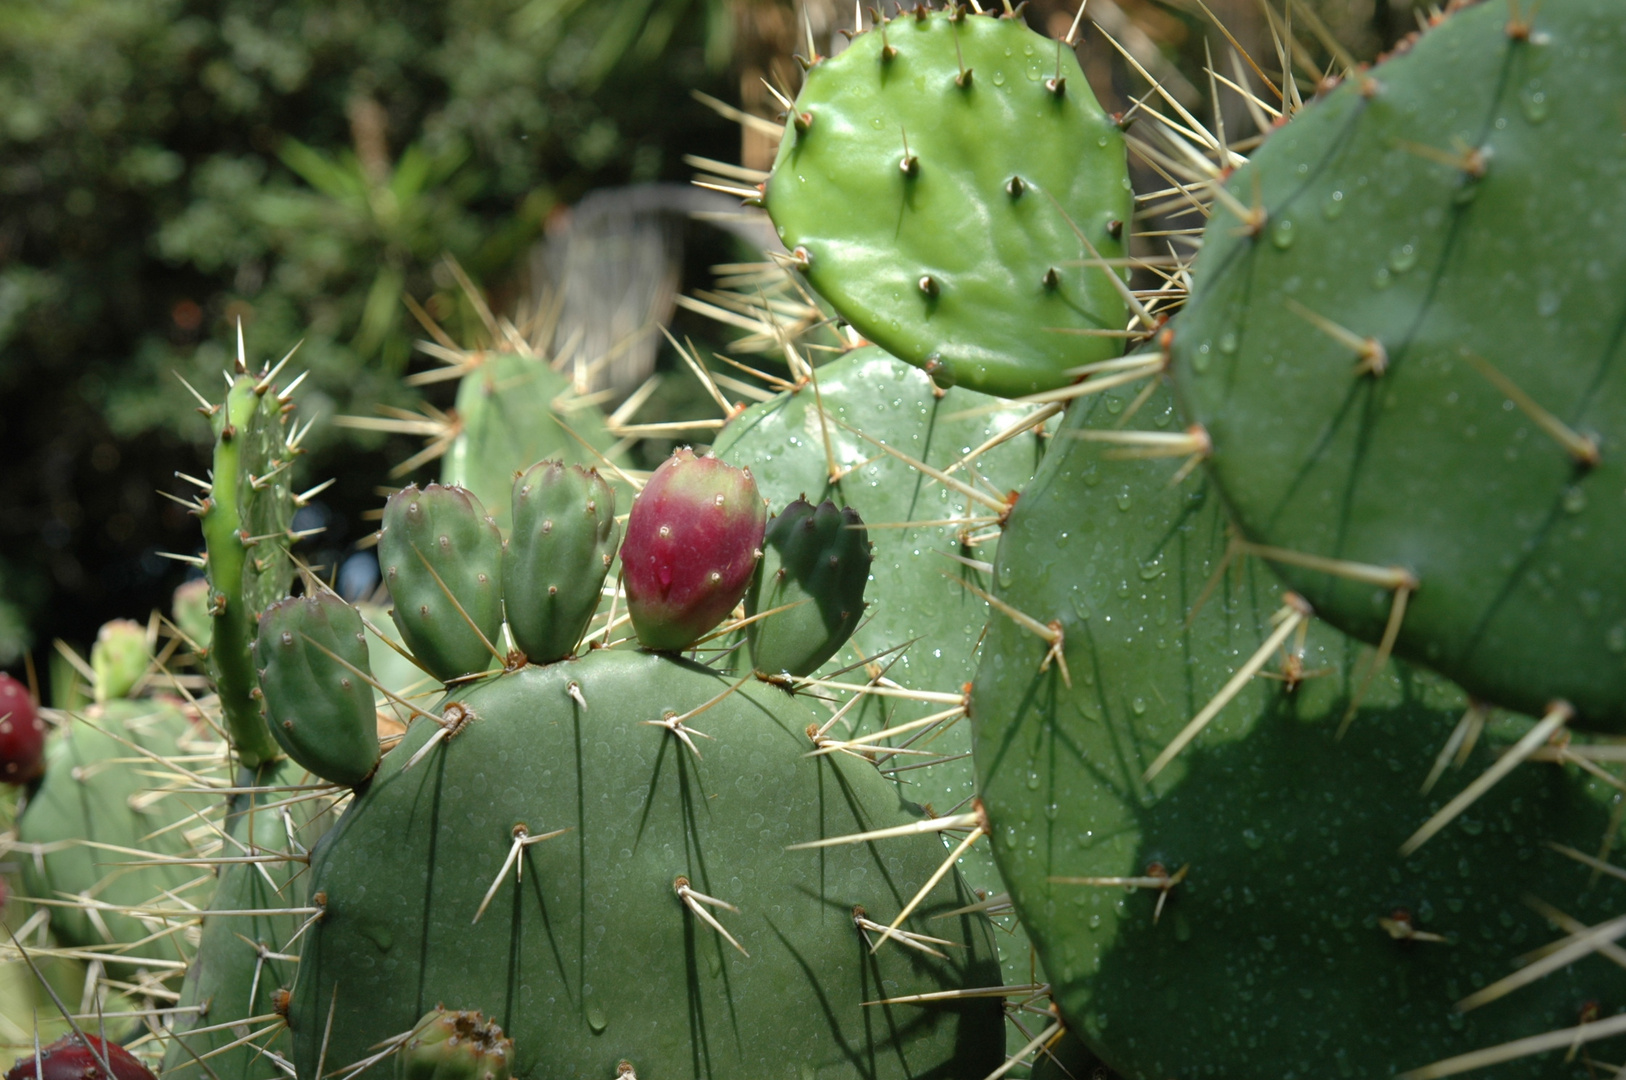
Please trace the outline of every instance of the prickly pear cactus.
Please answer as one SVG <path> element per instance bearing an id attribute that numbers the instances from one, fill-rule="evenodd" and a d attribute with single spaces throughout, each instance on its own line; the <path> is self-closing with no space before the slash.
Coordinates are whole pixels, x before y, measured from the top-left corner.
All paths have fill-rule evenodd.
<path id="1" fill-rule="evenodd" d="M 402 1066 L 398 1071 L 403 1080 L 505 1080 L 509 1077 L 513 1047 L 498 1025 L 486 1020 L 479 1012 L 451 1011 L 437 1007 L 422 1018 L 401 1052 Z"/>
<path id="2" fill-rule="evenodd" d="M 1617 967 L 1592 959 L 1476 1008 L 1463 999 L 1516 970 L 1521 956 L 1563 935 L 1547 925 L 1553 907 L 1589 925 L 1617 916 L 1626 902 L 1626 887 L 1593 882 L 1592 870 L 1547 846 L 1556 843 L 1591 852 L 1618 829 L 1608 813 L 1610 790 L 1577 769 L 1523 764 L 1419 850 L 1401 854 L 1401 844 L 1465 784 L 1450 778 L 1426 797 L 1418 792 L 1466 699 L 1441 680 L 1404 667 L 1379 679 L 1342 741 L 1336 734 L 1355 688 L 1355 645 L 1318 622 L 1302 637 L 1303 602 L 1289 598 L 1257 559 L 1221 572 L 1229 537 L 1219 494 L 1200 472 L 1170 487 L 1171 463 L 1126 459 L 1083 436 L 1113 427 L 1133 389 L 1075 409 L 1012 515 L 997 556 L 998 597 L 1061 638 L 1052 642 L 998 614 L 992 618 L 972 702 L 977 765 L 999 865 L 1069 1026 L 1129 1080 L 1184 1076 L 1387 1076 L 1496 1043 L 1580 1023 L 1585 1001 L 1620 1002 L 1626 981 Z M 1250 660 L 1265 666 L 1178 755 L 1164 752 Z M 1531 728 L 1527 719 L 1490 727 L 1463 772 L 1477 775 Z M 1152 432 L 1178 427 L 1167 391 L 1158 391 L 1131 428 Z M 1486 1075 L 1550 1077 L 1556 1061 L 1536 1058 Z"/>
<path id="3" fill-rule="evenodd" d="M 1127 309 L 1108 267 L 1086 261 L 1121 258 L 1132 197 L 1122 134 L 1096 103 L 1071 48 L 1033 33 L 1021 20 L 921 8 L 879 23 L 834 58 L 818 60 L 806 74 L 766 189 L 765 206 L 810 282 L 863 335 L 909 363 L 928 367 L 941 380 L 1006 397 L 1064 385 L 1068 369 L 1118 354 Z"/>
<path id="4" fill-rule="evenodd" d="M 1626 731 L 1626 568 L 1617 551 L 1626 523 L 1626 336 L 1626 245 L 1599 240 L 1626 235 L 1626 149 L 1616 119 L 1600 122 L 1602 104 L 1626 98 L 1626 23 L 1610 0 L 1553 0 L 1536 6 L 1483 4 L 1455 13 L 1399 56 L 1348 81 L 1273 136 L 1228 184 L 1245 217 L 1216 205 L 1189 303 L 1175 325 L 1173 354 L 1183 407 L 1212 440 L 1211 468 L 1246 538 L 1275 550 L 1274 567 L 1330 621 L 1368 642 L 1383 638 L 1404 592 L 1395 652 L 1438 669 L 1481 698 L 1538 715 L 1556 697 L 1571 702 L 1580 726 Z"/>
<path id="5" fill-rule="evenodd" d="M 101 702 L 129 696 L 148 670 L 153 657 L 144 626 L 131 620 L 120 619 L 108 622 L 101 627 L 90 654 L 90 665 L 95 675 L 93 689 L 95 700 Z"/>
<path id="6" fill-rule="evenodd" d="M 162 923 L 118 908 L 148 908 L 164 902 L 166 890 L 197 898 L 185 888 L 199 874 L 195 866 L 142 859 L 143 850 L 162 857 L 187 857 L 194 853 L 183 827 L 205 805 L 203 797 L 163 790 L 165 784 L 152 775 L 160 762 L 186 755 L 194 725 L 177 700 L 113 700 L 72 714 L 47 743 L 44 780 L 29 799 L 17 824 L 23 879 L 29 895 L 51 902 L 84 897 L 84 906 L 53 906 L 50 925 L 59 941 L 80 948 L 143 941 Z"/>
<path id="7" fill-rule="evenodd" d="M 391 497 L 385 509 L 378 547 L 381 570 L 393 598 L 392 617 L 418 662 L 444 681 L 486 670 L 495 658 L 502 618 L 501 593 L 502 539 L 497 525 L 477 497 L 465 489 L 431 483 L 421 491 L 412 485 Z"/>
<path id="8" fill-rule="evenodd" d="M 597 406 L 576 396 L 569 379 L 543 360 L 513 353 L 471 354 L 469 371 L 459 383 L 455 406 L 457 431 L 442 461 L 441 483 L 468 489 L 488 507 L 505 531 L 509 526 L 509 494 L 515 474 L 540 460 L 560 460 L 590 468 L 621 460 Z"/>
<path id="9" fill-rule="evenodd" d="M 299 598 L 287 598 L 270 605 L 260 617 L 254 655 L 270 730 L 283 750 L 298 764 L 330 782 L 353 787 L 363 783 L 377 767 L 379 754 L 372 673 L 369 666 L 367 637 L 360 614 L 334 594 L 323 592 Z"/>
<path id="10" fill-rule="evenodd" d="M 515 477 L 512 490 L 512 530 L 502 556 L 506 619 L 518 649 L 533 663 L 548 663 L 568 657 L 582 637 L 601 600 L 602 589 L 618 544 L 615 492 L 596 471 L 546 460 Z"/>
<path id="11" fill-rule="evenodd" d="M 865 587 L 874 556 L 859 513 L 850 507 L 838 508 L 828 498 L 816 507 L 799 497 L 774 516 L 766 529 L 763 546 L 764 557 L 746 600 L 746 616 L 756 618 L 747 628 L 748 649 L 758 674 L 803 676 L 811 674 L 832 657 L 850 637 L 864 613 Z"/>

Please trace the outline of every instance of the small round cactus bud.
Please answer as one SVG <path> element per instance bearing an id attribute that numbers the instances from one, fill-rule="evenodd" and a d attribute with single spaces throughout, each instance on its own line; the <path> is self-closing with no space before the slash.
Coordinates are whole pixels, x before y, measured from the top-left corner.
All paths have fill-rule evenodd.
<path id="1" fill-rule="evenodd" d="M 172 602 L 172 616 L 175 624 L 197 650 L 206 650 L 212 640 L 213 620 L 210 608 L 210 587 L 207 579 L 199 578 L 184 583 L 174 591 Z"/>
<path id="2" fill-rule="evenodd" d="M 147 643 L 145 627 L 133 621 L 120 619 L 108 622 L 101 627 L 90 654 L 90 662 L 94 675 L 94 695 L 97 702 L 126 697 L 145 674 L 152 658 Z"/>
<path id="3" fill-rule="evenodd" d="M 70 1034 L 42 1049 L 37 1060 L 32 1052 L 20 1058 L 5 1076 L 5 1080 L 154 1080 L 153 1074 L 121 1045 L 103 1040 L 93 1035 L 79 1036 Z M 111 1077 L 104 1068 L 104 1061 L 111 1072 Z"/>
<path id="4" fill-rule="evenodd" d="M 657 651 L 678 651 L 690 645 L 724 619 L 744 595 L 756 571 L 767 513 L 749 470 L 737 469 L 713 457 L 699 457 L 685 447 L 661 464 L 633 504 L 621 553 L 629 613 L 640 644 Z"/>
<path id="5" fill-rule="evenodd" d="M 502 540 L 497 526 L 472 493 L 460 487 L 431 484 L 421 490 L 411 485 L 391 497 L 385 508 L 378 549 L 381 569 L 393 597 L 394 619 L 415 658 L 443 682 L 484 671 L 491 666 L 502 621 L 501 584 Z"/>
<path id="6" fill-rule="evenodd" d="M 784 608 L 746 627 L 754 668 L 763 675 L 787 673 L 797 676 L 810 674 L 837 652 L 855 630 L 864 608 L 864 593 L 872 558 L 867 532 L 858 513 L 850 508 L 838 509 L 828 499 L 816 508 L 803 499 L 796 499 L 770 522 L 764 536 L 764 560 L 745 604 L 748 616 Z"/>
<path id="7" fill-rule="evenodd" d="M 555 461 L 538 463 L 514 479 L 512 501 L 512 531 L 503 559 L 503 588 L 506 613 L 514 641 L 529 661 L 540 664 L 561 660 L 573 654 L 599 603 L 603 584 L 617 541 L 614 492 L 595 471 Z"/>
<path id="8" fill-rule="evenodd" d="M 25 687 L 10 675 L 0 672 L 0 781 L 15 784 L 27 783 L 40 775 L 44 767 L 45 725 L 38 715 L 36 706 Z"/>
<path id="9" fill-rule="evenodd" d="M 452 1011 L 438 1007 L 420 1020 L 399 1055 L 401 1080 L 508 1080 L 512 1066 L 513 1045 L 496 1023 L 486 1020 L 479 1011 Z"/>
<path id="10" fill-rule="evenodd" d="M 372 683 L 364 626 L 357 611 L 332 594 L 321 594 L 278 601 L 261 614 L 254 652 L 268 724 L 274 738 L 295 762 L 324 779 L 353 787 L 370 778 L 380 759 Z"/>

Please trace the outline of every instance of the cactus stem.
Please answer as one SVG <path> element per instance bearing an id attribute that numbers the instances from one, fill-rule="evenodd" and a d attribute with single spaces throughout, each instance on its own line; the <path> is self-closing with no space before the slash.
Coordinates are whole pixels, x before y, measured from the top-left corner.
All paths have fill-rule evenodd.
<path id="1" fill-rule="evenodd" d="M 895 937 L 898 926 L 906 919 L 978 839 L 991 834 L 990 826 L 979 801 L 972 815 L 977 819 L 977 825 L 972 830 L 945 859 L 888 926 L 881 933 L 880 939 L 872 944 L 869 951 L 872 956 L 887 939 Z"/>
<path id="2" fill-rule="evenodd" d="M 1573 717 L 1574 710 L 1567 702 L 1559 701 L 1550 705 L 1545 716 L 1514 746 L 1413 834 L 1399 849 L 1402 858 L 1411 855 L 1544 744 Z"/>
<path id="3" fill-rule="evenodd" d="M 512 833 L 512 842 L 505 860 L 483 898 L 472 920 L 471 925 L 478 923 L 498 890 L 510 867 L 516 867 L 516 882 L 522 882 L 523 863 L 519 861 L 519 856 L 526 847 L 554 838 L 571 830 L 567 827 L 532 836 L 525 825 L 521 823 L 514 826 Z"/>
<path id="4" fill-rule="evenodd" d="M 1142 776 L 1143 782 L 1149 783 L 1171 762 L 1244 687 L 1297 628 L 1299 624 L 1310 616 L 1309 605 L 1294 593 L 1285 593 L 1285 605 L 1272 617 L 1277 624 L 1275 629 L 1249 660 L 1242 665 L 1225 685 L 1164 749 Z"/>
<path id="5" fill-rule="evenodd" d="M 703 905 L 709 905 L 721 908 L 738 914 L 739 909 L 725 901 L 699 893 L 691 888 L 688 878 L 679 875 L 674 882 L 674 891 L 691 913 L 703 921 L 745 956 L 749 957 L 749 953 L 720 923 Z"/>
<path id="6" fill-rule="evenodd" d="M 878 943 L 870 936 L 871 932 L 882 934 L 893 939 L 906 946 L 943 959 L 947 959 L 947 954 L 931 947 L 927 942 L 952 946 L 960 943 L 906 931 L 891 930 L 873 921 L 866 916 L 862 907 L 856 907 L 854 911 L 853 922 L 863 935 L 872 952 Z"/>
<path id="7" fill-rule="evenodd" d="M 1360 336 L 1291 298 L 1286 298 L 1285 303 L 1289 310 L 1309 322 L 1320 331 L 1356 353 L 1358 360 L 1356 367 L 1357 374 L 1369 374 L 1375 377 L 1383 376 L 1388 366 L 1388 356 L 1385 348 L 1376 338 Z"/>
<path id="8" fill-rule="evenodd" d="M 1601 460 L 1600 450 L 1595 437 L 1579 434 L 1537 403 L 1521 388 L 1484 358 L 1464 348 L 1461 354 L 1486 380 L 1490 382 L 1510 400 L 1532 421 L 1556 442 L 1583 468 L 1595 467 Z"/>
<path id="9" fill-rule="evenodd" d="M 921 1003 L 994 997 L 1014 997 L 1043 996 L 1051 990 L 1048 983 L 1032 983 L 1020 985 L 973 988 L 930 992 L 864 1002 L 865 1006 Z M 960 914 L 981 909 L 981 904 L 949 913 L 934 918 Z"/>
<path id="10" fill-rule="evenodd" d="M 904 825 L 789 845 L 784 849 L 788 851 L 813 849 L 847 844 L 871 842 L 875 840 L 978 827 L 986 818 L 979 812 L 969 812 L 962 814 L 923 820 Z"/>

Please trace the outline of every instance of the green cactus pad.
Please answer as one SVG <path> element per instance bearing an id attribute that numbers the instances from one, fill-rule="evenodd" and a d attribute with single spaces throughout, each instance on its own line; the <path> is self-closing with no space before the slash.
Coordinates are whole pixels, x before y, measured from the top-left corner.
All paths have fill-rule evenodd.
<path id="1" fill-rule="evenodd" d="M 204 920 L 197 953 L 188 967 L 174 1024 L 176 1038 L 167 1043 L 162 1072 L 164 1076 L 200 1080 L 269 1080 L 284 1075 L 260 1048 L 265 1045 L 276 1047 L 276 1034 L 226 1049 L 248 1032 L 264 1027 L 263 1021 L 245 1029 L 234 1023 L 277 1012 L 277 992 L 293 984 L 297 966 L 286 958 L 300 946 L 290 941 L 310 916 L 286 910 L 301 901 L 299 881 L 307 870 L 302 857 L 223 866 Z M 327 801 L 306 798 L 286 807 L 286 790 L 235 795 L 224 827 L 244 854 L 272 855 L 314 847 L 334 819 Z M 257 771 L 240 770 L 236 787 L 276 787 L 309 783 L 309 776 L 284 758 Z M 280 1052 L 286 1052 L 286 1035 L 280 1035 Z M 195 1064 L 206 1055 L 207 1072 Z"/>
<path id="2" fill-rule="evenodd" d="M 295 762 L 327 781 L 353 787 L 367 780 L 379 762 L 379 748 L 366 634 L 359 612 L 337 597 L 325 592 L 298 598 L 287 598 L 267 608 L 260 618 L 255 654 L 267 722 L 275 739 Z"/>
<path id="3" fill-rule="evenodd" d="M 1219 495 L 1200 473 L 1171 488 L 1172 463 L 1114 459 L 1112 448 L 1075 438 L 1085 428 L 1112 428 L 1133 390 L 1076 409 L 1010 519 L 995 566 L 1000 598 L 1035 620 L 1063 628 L 1068 687 L 1059 660 L 1040 670 L 1050 644 L 1001 615 L 992 619 L 973 698 L 977 767 L 1000 867 L 1069 1025 L 1128 1080 L 1171 1077 L 1391 1076 L 1460 1053 L 1577 1023 L 1589 998 L 1613 1011 L 1626 993 L 1626 974 L 1593 958 L 1462 1015 L 1453 1004 L 1516 969 L 1518 956 L 1564 936 L 1525 902 L 1530 894 L 1591 925 L 1626 908 L 1626 885 L 1592 883 L 1593 871 L 1545 846 L 1548 840 L 1593 852 L 1610 829 L 1609 790 L 1576 769 L 1524 764 L 1410 858 L 1398 855 L 1401 843 L 1530 727 L 1522 718 L 1492 726 L 1466 765 L 1424 796 L 1418 790 L 1463 708 L 1464 696 L 1437 678 L 1407 667 L 1378 679 L 1344 739 L 1335 736 L 1354 688 L 1359 646 L 1322 624 L 1312 624 L 1295 689 L 1280 677 L 1293 634 L 1238 696 L 1149 783 L 1146 769 L 1264 642 L 1283 603 L 1280 587 L 1256 560 L 1215 578 L 1229 538 Z M 1160 871 L 1181 879 L 1156 915 L 1162 890 L 1052 880 L 1155 877 Z M 1177 427 L 1168 393 L 1160 392 L 1141 410 L 1135 426 L 1152 431 Z M 1562 1052 L 1486 1073 L 1500 1078 L 1553 1076 Z"/>
<path id="4" fill-rule="evenodd" d="M 593 467 L 624 460 L 613 452 L 616 439 L 606 431 L 603 416 L 597 407 L 576 398 L 569 379 L 540 359 L 509 353 L 492 353 L 470 358 L 474 368 L 459 383 L 455 406 L 459 431 L 444 456 L 440 480 L 444 484 L 465 487 L 477 496 L 505 531 L 510 527 L 510 492 L 516 474 L 544 458 Z"/>
<path id="5" fill-rule="evenodd" d="M 502 620 L 501 589 L 502 539 L 494 520 L 488 517 L 479 499 L 465 489 L 433 483 L 421 490 L 412 485 L 391 497 L 386 506 L 378 546 L 382 576 L 391 593 L 393 619 L 416 660 L 440 679 L 447 680 L 483 671 L 492 665 Z"/>
<path id="6" fill-rule="evenodd" d="M 90 664 L 94 674 L 94 695 L 98 702 L 128 696 L 145 674 L 153 657 L 148 646 L 145 627 L 131 620 L 118 619 L 103 624 L 91 649 Z"/>
<path id="7" fill-rule="evenodd" d="M 575 661 L 520 668 L 465 689 L 449 712 L 464 724 L 409 770 L 402 768 L 437 729 L 420 718 L 324 843 L 312 865 L 310 887 L 327 912 L 307 936 L 290 1020 L 299 1075 L 313 1075 L 337 986 L 328 1068 L 359 1061 L 381 1039 L 407 1032 L 438 1002 L 481 1011 L 514 1039 L 514 1077 L 614 1077 L 621 1059 L 648 1076 L 762 1077 L 802 1068 L 815 1075 L 982 1077 L 998 1064 L 1003 1040 L 999 1006 L 984 999 L 944 1007 L 863 1006 L 879 997 L 992 983 L 998 976 L 986 923 L 967 917 L 930 921 L 929 916 L 968 902 L 951 874 L 903 928 L 952 940 L 944 959 L 886 944 L 872 957 L 852 918 L 855 904 L 883 924 L 899 911 L 942 860 L 942 846 L 930 836 L 792 852 L 787 845 L 919 820 L 871 766 L 838 756 L 807 758 L 804 728 L 816 718 L 780 690 L 751 682 L 686 720 L 703 760 L 660 721 L 697 709 L 734 685 L 699 665 L 637 650 L 597 650 Z M 706 907 L 749 954 L 747 958 L 687 908 L 676 890 L 682 876 L 694 890 L 739 908 Z M 519 826 L 538 839 L 506 867 Z"/>
<path id="8" fill-rule="evenodd" d="M 1191 299 L 1175 325 L 1173 349 L 1183 410 L 1205 426 L 1213 444 L 1212 470 L 1246 537 L 1270 548 L 1409 572 L 1417 580 L 1394 651 L 1443 672 L 1480 698 L 1535 714 L 1556 698 L 1573 703 L 1579 725 L 1626 732 L 1626 563 L 1619 556 L 1626 517 L 1626 244 L 1626 148 L 1610 103 L 1626 100 L 1626 23 L 1613 0 L 1554 0 L 1534 7 L 1528 35 L 1510 34 L 1507 6 L 1490 3 L 1456 13 L 1400 55 L 1343 85 L 1274 135 L 1229 183 L 1236 201 L 1263 208 L 1255 230 L 1218 205 L 1209 224 Z M 1330 621 L 1367 642 L 1382 638 L 1393 594 L 1375 585 L 1280 559 L 1274 565 Z M 1388 367 L 1378 376 L 1360 372 L 1369 339 L 1381 345 Z"/>
<path id="9" fill-rule="evenodd" d="M 549 663 L 572 655 L 600 602 L 603 584 L 616 550 L 615 493 L 597 472 L 553 461 L 538 463 L 512 481 L 512 530 L 503 558 L 503 594 L 508 623 L 516 645 L 532 663 Z"/>
<path id="10" fill-rule="evenodd" d="M 1103 267 L 1080 265 L 1092 257 L 1076 226 L 1103 259 L 1120 258 L 1132 201 L 1122 134 L 1096 103 L 1071 49 L 1031 32 L 1021 20 L 932 12 L 921 17 L 904 14 L 856 38 L 844 52 L 809 69 L 766 189 L 766 205 L 786 246 L 805 258 L 806 278 L 863 335 L 913 365 L 942 365 L 940 377 L 991 394 L 1018 396 L 1063 385 L 1069 369 L 1118 354 L 1122 339 L 1066 332 L 1123 328 L 1126 303 Z"/>
<path id="11" fill-rule="evenodd" d="M 955 692 L 971 680 L 988 605 L 948 577 L 955 574 L 984 589 L 992 588 L 991 578 L 944 556 L 986 557 L 987 548 L 961 545 L 961 528 L 951 524 L 897 525 L 981 517 L 985 522 L 962 527 L 970 535 L 993 535 L 992 510 L 923 476 L 906 463 L 885 453 L 859 431 L 937 469 L 945 468 L 1028 414 L 1026 410 L 959 387 L 938 394 L 925 374 L 871 346 L 854 351 L 817 369 L 818 393 L 810 385 L 749 408 L 725 428 L 714 447 L 718 457 L 750 469 L 771 506 L 783 506 L 800 496 L 852 508 L 862 516 L 874 547 L 864 622 L 827 669 L 915 641 L 889 667 L 888 677 L 913 689 Z M 942 732 L 931 745 L 947 761 L 899 774 L 910 799 L 945 812 L 976 793 L 968 753 L 970 731 L 962 723 Z M 1039 460 L 1042 443 L 1027 432 L 978 456 L 973 463 L 992 491 L 1012 492 L 1027 482 Z M 892 698 L 885 703 L 872 699 L 853 710 L 855 734 L 922 717 L 944 707 Z M 993 893 L 1004 891 L 990 860 L 978 845 L 961 865 L 971 886 Z M 830 483 L 826 438 L 837 469 L 849 471 L 838 485 Z M 1028 956 L 1020 947 L 1011 978 L 1026 979 Z"/>
<path id="12" fill-rule="evenodd" d="M 145 760 L 142 751 L 166 760 L 184 754 L 192 723 L 176 702 L 116 699 L 71 717 L 48 741 L 45 779 L 30 798 L 18 822 L 18 849 L 32 854 L 18 857 L 29 894 L 45 900 L 59 900 L 66 894 L 121 907 L 148 907 L 165 901 L 165 890 L 180 890 L 197 875 L 196 867 L 158 863 L 111 866 L 133 858 L 91 845 L 112 845 L 114 849 L 141 849 L 163 856 L 187 856 L 193 852 L 178 825 L 206 806 L 202 796 L 157 791 L 165 785 L 138 762 Z M 51 927 L 59 942 L 76 947 L 100 947 L 111 942 L 130 943 L 145 940 L 162 923 L 117 911 L 99 910 L 94 918 L 84 909 L 67 906 L 52 908 Z"/>
<path id="13" fill-rule="evenodd" d="M 749 652 L 757 673 L 807 676 L 835 655 L 856 628 L 864 610 L 864 592 L 873 556 L 861 516 L 851 507 L 839 509 L 828 499 L 815 507 L 799 497 L 771 520 L 764 537 L 764 558 L 745 604 L 748 617 L 782 607 L 789 608 L 747 626 Z"/>

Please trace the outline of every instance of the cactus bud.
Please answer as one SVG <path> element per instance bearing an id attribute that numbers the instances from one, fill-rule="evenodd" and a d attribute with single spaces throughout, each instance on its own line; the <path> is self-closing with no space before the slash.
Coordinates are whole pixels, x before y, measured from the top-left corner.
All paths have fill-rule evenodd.
<path id="1" fill-rule="evenodd" d="M 255 653 L 266 718 L 274 738 L 295 762 L 326 780 L 354 787 L 372 775 L 380 758 L 365 629 L 358 611 L 331 594 L 323 594 L 282 600 L 266 609 L 259 619 Z"/>
<path id="2" fill-rule="evenodd" d="M 7 783 L 24 784 L 43 773 L 45 726 L 38 716 L 36 707 L 26 688 L 10 675 L 0 672 L 0 779 Z"/>
<path id="3" fill-rule="evenodd" d="M 197 650 L 207 650 L 212 639 L 213 621 L 210 609 L 210 588 L 207 579 L 199 578 L 184 583 L 174 591 L 172 602 L 172 615 L 175 625 Z"/>
<path id="4" fill-rule="evenodd" d="M 515 643 L 532 663 L 549 663 L 572 655 L 599 603 L 603 582 L 613 557 L 617 538 L 614 492 L 596 472 L 549 460 L 533 466 L 513 481 L 512 532 L 503 560 L 503 588 L 508 621 Z"/>
<path id="5" fill-rule="evenodd" d="M 713 457 L 698 457 L 685 447 L 660 465 L 633 504 L 621 553 L 629 613 L 640 644 L 652 650 L 677 651 L 688 646 L 724 619 L 744 595 L 755 572 L 766 522 L 766 511 L 749 470 L 736 469 Z"/>
<path id="6" fill-rule="evenodd" d="M 39 1051 L 36 1071 L 36 1057 L 32 1053 L 18 1059 L 11 1070 L 6 1073 L 5 1080 L 154 1080 L 153 1074 L 121 1045 L 91 1035 L 81 1036 L 69 1034 Z M 104 1059 L 112 1074 L 109 1078 L 103 1068 Z"/>
<path id="7" fill-rule="evenodd" d="M 772 519 L 764 536 L 764 560 L 747 599 L 747 615 L 793 605 L 746 627 L 754 667 L 760 674 L 808 675 L 835 654 L 855 629 L 864 608 L 863 596 L 873 555 L 861 517 L 851 508 L 838 509 L 828 499 L 816 508 L 800 497 Z"/>
<path id="8" fill-rule="evenodd" d="M 90 654 L 90 662 L 94 675 L 94 696 L 98 703 L 127 696 L 145 673 L 151 660 L 144 627 L 131 620 L 120 619 L 108 622 L 101 627 Z"/>
<path id="9" fill-rule="evenodd" d="M 502 620 L 501 591 L 501 535 L 474 494 L 462 488 L 431 483 L 422 491 L 411 485 L 390 498 L 385 509 L 378 548 L 382 573 L 392 595 L 394 619 L 414 657 L 431 673 L 444 681 L 486 670 L 491 664 Z"/>
<path id="10" fill-rule="evenodd" d="M 400 1053 L 400 1080 L 508 1080 L 512 1064 L 513 1045 L 496 1022 L 486 1021 L 479 1011 L 451 1011 L 438 1007 L 421 1019 Z"/>

